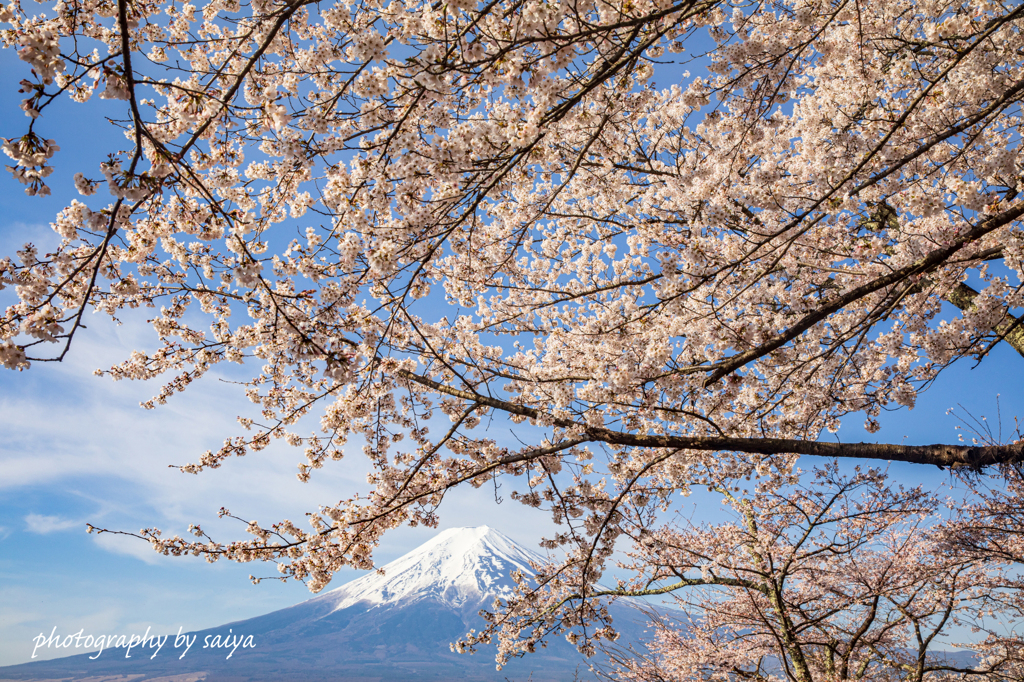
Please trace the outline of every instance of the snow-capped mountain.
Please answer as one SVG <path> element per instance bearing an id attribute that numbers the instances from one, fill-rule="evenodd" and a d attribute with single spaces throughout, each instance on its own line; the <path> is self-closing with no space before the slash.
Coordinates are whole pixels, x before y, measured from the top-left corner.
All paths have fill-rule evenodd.
<path id="1" fill-rule="evenodd" d="M 524 548 L 497 530 L 483 526 L 475 528 L 456 528 L 443 531 L 431 540 L 398 559 L 382 567 L 382 573 L 371 573 L 312 600 L 332 603 L 334 610 L 342 610 L 360 604 L 377 606 L 401 603 L 410 604 L 426 598 L 456 608 L 490 603 L 495 595 L 508 598 L 512 590 L 511 572 L 517 570 L 529 576 L 533 573 L 530 563 L 543 562 L 542 556 Z"/>
<path id="2" fill-rule="evenodd" d="M 276 682 L 415 682 L 429 680 L 567 682 L 592 678 L 586 660 L 562 638 L 554 638 L 547 648 L 496 671 L 493 648 L 471 656 L 451 653 L 449 643 L 482 626 L 478 611 L 491 605 L 495 596 L 509 596 L 513 585 L 511 572 L 534 573 L 530 564 L 544 559 L 491 527 L 448 529 L 409 553 L 375 571 L 297 605 L 261 616 L 194 633 L 198 642 L 220 635 L 252 635 L 255 647 L 236 649 L 229 660 L 221 650 L 194 648 L 182 659 L 173 654 L 128 659 L 114 649 L 91 661 L 86 655 L 0 668 L 0 680 L 126 680 L 131 675 L 131 682 Z M 641 639 L 645 618 L 630 606 L 613 605 L 612 613 L 627 642 Z"/>

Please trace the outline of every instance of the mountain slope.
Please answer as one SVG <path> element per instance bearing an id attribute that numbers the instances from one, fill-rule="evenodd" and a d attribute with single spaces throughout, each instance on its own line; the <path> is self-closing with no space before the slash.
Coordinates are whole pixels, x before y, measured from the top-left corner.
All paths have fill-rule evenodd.
<path id="1" fill-rule="evenodd" d="M 512 662 L 500 672 L 495 670 L 493 649 L 470 656 L 451 653 L 448 644 L 482 623 L 477 612 L 490 606 L 495 596 L 508 596 L 512 589 L 511 571 L 531 573 L 530 562 L 543 559 L 492 528 L 449 529 L 381 569 L 295 606 L 197 633 L 197 643 L 182 660 L 168 645 L 153 659 L 125 656 L 113 649 L 92 662 L 86 655 L 0 668 L 0 680 L 94 680 L 98 682 L 126 682 L 132 674 L 131 682 L 273 682 L 336 680 L 351 682 L 386 682 L 459 679 L 471 682 L 490 680 L 525 680 L 532 675 L 533 682 L 570 682 L 578 672 L 581 679 L 590 678 L 585 660 L 564 639 L 558 638 L 545 649 L 525 659 Z M 643 617 L 631 607 L 612 606 L 617 625 L 623 625 L 626 640 L 641 637 Z M 217 635 L 252 636 L 255 648 L 237 648 L 229 660 L 224 650 L 198 648 Z"/>

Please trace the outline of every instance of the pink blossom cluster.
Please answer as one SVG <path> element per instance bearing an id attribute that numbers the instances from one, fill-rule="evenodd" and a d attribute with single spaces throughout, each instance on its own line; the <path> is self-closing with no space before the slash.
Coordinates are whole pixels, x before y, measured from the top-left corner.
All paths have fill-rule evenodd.
<path id="1" fill-rule="evenodd" d="M 4 140 L 2 147 L 5 154 L 15 161 L 15 166 L 6 166 L 6 168 L 19 183 L 26 185 L 25 193 L 30 196 L 46 196 L 50 194 L 50 188 L 43 182 L 43 178 L 49 177 L 54 168 L 47 163 L 60 148 L 53 139 L 44 140 L 30 133 L 17 140 L 13 139 L 0 138 Z"/>

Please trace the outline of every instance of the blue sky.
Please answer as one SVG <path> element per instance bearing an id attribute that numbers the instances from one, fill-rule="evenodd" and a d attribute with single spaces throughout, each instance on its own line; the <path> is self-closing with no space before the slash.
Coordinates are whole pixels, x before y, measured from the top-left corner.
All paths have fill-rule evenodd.
<path id="1" fill-rule="evenodd" d="M 242 517 L 273 521 L 288 517 L 297 521 L 319 503 L 333 503 L 365 484 L 363 462 L 359 453 L 316 473 L 310 483 L 300 484 L 294 476 L 301 454 L 280 444 L 196 477 L 182 474 L 167 465 L 189 462 L 236 431 L 235 416 L 251 409 L 216 371 L 157 411 L 145 411 L 137 405 L 157 392 L 157 383 L 115 383 L 91 374 L 118 361 L 136 347 L 152 347 L 153 332 L 134 315 L 121 327 L 97 316 L 91 320 L 63 365 L 38 364 L 27 372 L 0 371 L 0 648 L 0 666 L 29 660 L 33 637 L 56 626 L 62 632 L 124 633 L 202 628 L 257 615 L 310 597 L 300 583 L 250 585 L 248 574 L 273 575 L 272 565 L 208 564 L 200 559 L 171 559 L 158 556 L 139 540 L 85 534 L 85 523 L 130 530 L 153 525 L 182 533 L 192 521 L 201 523 L 216 537 L 237 537 L 240 529 L 230 520 L 216 521 L 216 511 L 223 505 Z M 39 133 L 56 139 L 63 149 L 54 160 L 53 198 L 28 198 L 10 177 L 0 177 L 0 252 L 7 256 L 29 239 L 44 247 L 53 236 L 46 224 L 75 195 L 70 177 L 78 170 L 95 171 L 108 146 L 124 144 L 123 136 L 100 117 L 116 106 L 96 100 L 85 107 L 62 102 L 40 122 Z M 862 416 L 848 418 L 839 433 L 841 439 L 915 443 L 954 442 L 956 421 L 944 412 L 960 402 L 975 414 L 995 419 L 995 395 L 1001 392 L 1004 422 L 1024 411 L 1019 379 L 1024 360 L 1004 345 L 976 370 L 961 362 L 919 399 L 916 410 L 882 415 L 883 431 L 869 437 L 861 428 Z M 544 514 L 509 501 L 496 506 L 491 489 L 456 491 L 442 510 L 443 527 L 489 525 L 532 547 L 552 526 Z M 28 123 L 20 111 L 16 82 L 27 72 L 11 51 L 0 51 L 0 137 L 20 135 Z M 426 528 L 395 531 L 377 554 L 381 564 L 406 552 L 435 534 Z M 891 470 L 902 481 L 940 486 L 947 476 L 936 469 L 896 465 Z M 344 571 L 335 584 L 355 575 Z"/>

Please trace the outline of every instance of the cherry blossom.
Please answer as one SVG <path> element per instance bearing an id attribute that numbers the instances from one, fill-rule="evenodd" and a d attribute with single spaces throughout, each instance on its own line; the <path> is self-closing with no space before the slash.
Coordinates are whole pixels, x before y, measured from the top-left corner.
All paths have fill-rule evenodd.
<path id="1" fill-rule="evenodd" d="M 712 0 L 382 2 L 62 0 L 43 12 L 15 0 L 0 7 L 0 45 L 16 51 L 25 69 L 17 98 L 25 129 L 3 133 L 10 174 L 32 196 L 56 191 L 44 182 L 62 161 L 55 100 L 88 107 L 94 93 L 123 112 L 124 146 L 74 169 L 69 202 L 51 224 L 60 244 L 43 254 L 31 245 L 0 262 L 0 363 L 11 370 L 65 358 L 88 310 L 150 320 L 158 345 L 99 372 L 116 380 L 164 377 L 165 385 L 144 407 L 157 408 L 224 362 L 241 363 L 252 377 L 240 387 L 255 406 L 222 445 L 180 468 L 196 474 L 281 440 L 302 450 L 301 481 L 361 449 L 371 465 L 370 493 L 325 502 L 302 523 L 244 521 L 250 539 L 225 542 L 142 531 L 157 551 L 242 561 L 275 560 L 283 573 L 320 591 L 341 567 L 370 568 L 382 534 L 403 524 L 436 525 L 447 490 L 512 480 L 517 502 L 547 509 L 566 531 L 546 542 L 565 557 L 503 612 L 509 624 L 547 613 L 535 629 L 492 629 L 504 655 L 519 655 L 567 626 L 585 653 L 615 637 L 595 594 L 610 556 L 623 547 L 635 550 L 637 575 L 658 575 L 660 550 L 644 550 L 645 529 L 665 548 L 683 540 L 664 524 L 676 499 L 698 486 L 729 490 L 748 477 L 756 481 L 753 510 L 790 498 L 798 457 L 904 462 L 987 478 L 997 489 L 1024 459 L 1021 440 L 965 444 L 840 443 L 820 438 L 851 416 L 877 433 L 882 409 L 905 409 L 954 362 L 985 360 L 999 343 L 1024 354 L 1021 165 L 1018 148 L 1024 81 L 1024 7 L 1002 2 L 785 0 L 753 4 Z M 988 574 L 968 561 L 947 563 L 934 547 L 961 547 L 988 507 L 947 527 L 960 540 L 872 529 L 878 542 L 904 537 L 926 561 L 902 589 L 927 586 L 926 611 L 953 597 L 936 587 L 958 565 L 970 575 L 965 600 Z M 712 650 L 717 630 L 680 645 L 666 630 L 663 652 L 689 647 L 694 662 Z M 866 668 L 897 676 L 898 637 Z M 725 669 L 749 671 L 761 644 L 736 649 Z M 864 473 L 871 500 L 910 500 Z M 886 583 L 865 577 L 863 594 L 841 597 L 847 614 Z M 692 536 L 741 543 L 742 524 Z M 994 634 L 990 649 L 998 662 L 1017 644 Z M 808 660 L 795 679 L 839 674 Z M 554 607 L 568 593 L 585 597 L 572 613 Z M 733 570 L 709 554 L 701 576 Z M 846 494 L 837 473 L 819 494 Z M 492 426 L 521 423 L 512 442 Z"/>

